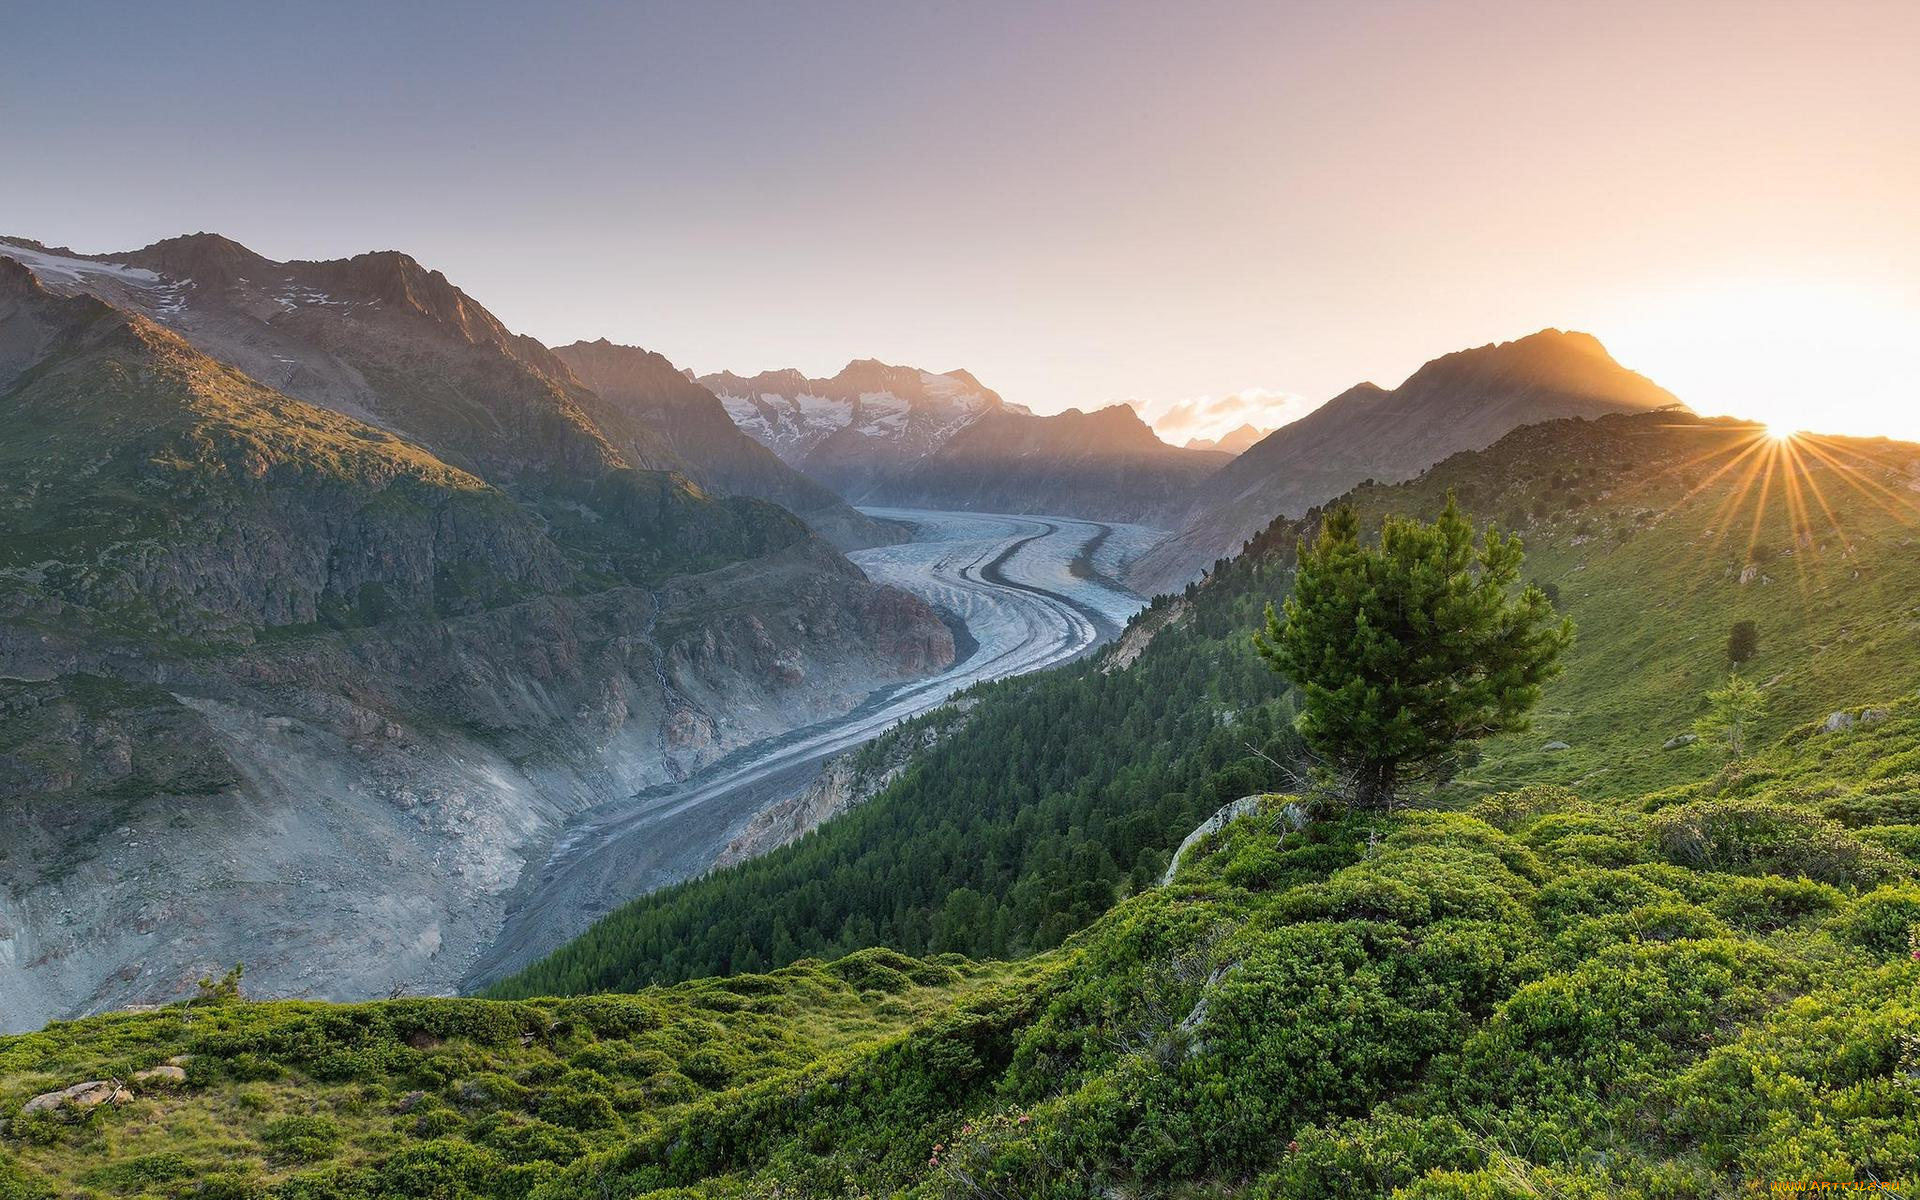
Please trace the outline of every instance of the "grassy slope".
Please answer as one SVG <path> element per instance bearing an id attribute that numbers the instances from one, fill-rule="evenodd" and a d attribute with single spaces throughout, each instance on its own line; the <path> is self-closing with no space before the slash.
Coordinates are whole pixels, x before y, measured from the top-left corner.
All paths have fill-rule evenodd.
<path id="1" fill-rule="evenodd" d="M 1475 514 L 1523 533 L 1529 577 L 1553 584 L 1580 631 L 1562 679 L 1549 688 L 1532 732 L 1491 742 L 1482 765 L 1463 780 L 1463 792 L 1535 782 L 1577 783 L 1591 795 L 1627 795 L 1700 776 L 1717 765 L 1717 749 L 1704 745 L 1667 753 L 1660 746 L 1701 712 L 1703 691 L 1725 680 L 1727 636 L 1736 620 L 1755 620 L 1761 632 L 1760 654 L 1744 671 L 1768 689 L 1775 732 L 1871 695 L 1904 695 L 1920 683 L 1920 558 L 1911 547 L 1920 532 L 1919 447 L 1881 440 L 1827 439 L 1784 447 L 1766 441 L 1750 426 L 1656 415 L 1524 428 L 1484 453 L 1456 456 L 1408 486 L 1360 488 L 1352 497 L 1371 526 L 1385 511 L 1436 511 L 1451 488 Z M 1268 547 L 1290 542 L 1296 529 L 1276 527 L 1262 537 Z M 1571 744 L 1565 753 L 1539 749 L 1553 739 Z"/>
<path id="2" fill-rule="evenodd" d="M 1129 899 L 1065 946 L 1012 972 L 867 954 L 843 963 L 594 999 L 529 1002 L 406 1000 L 371 1005 L 233 1004 L 87 1019 L 0 1042 L 0 1114 L 46 1086 L 117 1075 L 186 1051 L 188 1083 L 84 1116 L 14 1117 L 1 1144 L 14 1162 L 0 1196 L 265 1195 L 296 1197 L 961 1196 L 1562 1197 L 1718 1197 L 1769 1179 L 1920 1180 L 1920 883 L 1920 703 L 1905 700 L 1839 734 L 1801 726 L 1750 762 L 1637 803 L 1584 801 L 1566 789 L 1538 788 L 1376 823 L 1323 818 L 1295 831 L 1278 798 L 1202 843 L 1172 884 Z"/>
<path id="3" fill-rule="evenodd" d="M 1295 540 L 1314 529 L 1314 518 L 1276 522 L 1210 581 L 1136 619 L 1166 624 L 1128 670 L 1104 674 L 1099 660 L 984 688 L 966 722 L 887 792 L 797 844 L 756 861 L 633 902 L 494 993 L 507 996 L 593 990 L 776 965 L 799 955 L 843 953 L 869 944 L 997 956 L 1048 948 L 1157 875 L 1181 837 L 1224 799 L 1286 782 L 1249 751 L 1286 755 L 1288 703 L 1247 642 L 1265 601 L 1285 594 Z M 1720 761 L 1714 746 L 1662 750 L 1700 711 L 1704 691 L 1725 678 L 1727 633 L 1736 619 L 1759 622 L 1762 649 L 1747 671 L 1767 685 L 1772 707 L 1763 737 L 1867 697 L 1908 694 L 1920 681 L 1915 598 L 1920 592 L 1912 445 L 1858 440 L 1811 442 L 1786 454 L 1743 424 L 1658 413 L 1523 427 L 1486 451 L 1457 455 L 1407 485 L 1365 485 L 1350 494 L 1370 529 L 1389 510 L 1431 515 L 1452 489 L 1476 517 L 1520 530 L 1528 547 L 1528 575 L 1552 584 L 1581 629 L 1563 677 L 1548 688 L 1534 730 L 1497 739 L 1446 798 L 1459 805 L 1499 788 L 1535 783 L 1578 784 L 1585 795 L 1626 797 L 1710 775 Z"/>
<path id="4" fill-rule="evenodd" d="M 137 1102 L 86 1114 L 15 1117 L 0 1140 L 0 1158 L 62 1195 L 195 1194 L 208 1179 L 248 1181 L 246 1187 L 300 1186 L 341 1173 L 371 1181 L 382 1194 L 414 1195 L 423 1159 L 483 1163 L 490 1178 L 513 1194 L 544 1172 L 521 1164 L 569 1160 L 644 1134 L 703 1095 L 744 1086 L 886 1038 L 929 1014 L 1019 973 L 956 959 L 919 962 L 879 950 L 826 965 L 802 963 L 770 976 L 699 982 L 637 995 L 517 1004 L 411 999 L 353 1005 L 225 1002 L 55 1024 L 37 1034 L 0 1040 L 0 1112 L 12 1116 L 28 1096 L 87 1078 L 130 1079 L 133 1072 L 181 1055 L 189 1077 L 183 1086 L 136 1084 Z M 0 1196 L 14 1196 L 1 1172 Z"/>

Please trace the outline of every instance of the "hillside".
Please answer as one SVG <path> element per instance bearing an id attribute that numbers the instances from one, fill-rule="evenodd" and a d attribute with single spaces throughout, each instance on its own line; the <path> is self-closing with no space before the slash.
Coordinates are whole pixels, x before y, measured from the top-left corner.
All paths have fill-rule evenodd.
<path id="1" fill-rule="evenodd" d="M 718 399 L 659 354 L 602 340 L 557 347 L 554 353 L 601 401 L 587 405 L 600 429 L 619 432 L 614 440 L 641 440 L 642 430 L 663 440 L 685 465 L 695 481 L 715 491 L 769 500 L 794 513 L 844 550 L 899 541 L 903 532 L 896 526 L 859 514 L 828 489 L 800 474 L 736 426 Z"/>
<path id="2" fill-rule="evenodd" d="M 637 901 L 499 991 L 504 995 L 586 991 L 746 969 L 882 943 L 912 953 L 1021 954 L 1059 944 L 1121 897 L 1155 879 L 1183 834 L 1225 801 L 1288 781 L 1259 755 L 1287 764 L 1298 756 L 1288 696 L 1248 643 L 1264 604 L 1285 594 L 1294 540 L 1313 531 L 1311 519 L 1277 522 L 1213 578 L 1149 608 L 1103 659 L 982 689 L 966 719 L 880 796 L 768 857 Z M 1368 529 L 1387 511 L 1433 514 L 1451 489 L 1470 513 L 1520 531 L 1528 547 L 1528 567 L 1581 627 L 1564 676 L 1548 687 L 1532 731 L 1492 740 L 1444 798 L 1463 803 L 1505 787 L 1561 782 L 1596 798 L 1634 796 L 1705 777 L 1719 765 L 1706 745 L 1664 746 L 1687 730 L 1706 690 L 1726 678 L 1729 628 L 1743 618 L 1758 622 L 1761 650 L 1747 670 L 1771 695 L 1769 734 L 1873 697 L 1913 691 L 1920 567 L 1909 547 L 1920 512 L 1920 447 L 1877 440 L 1825 439 L 1776 444 L 1751 425 L 1651 413 L 1529 425 L 1483 451 L 1459 454 L 1409 484 L 1364 486 L 1351 495 Z"/>
<path id="3" fill-rule="evenodd" d="M 9 1196 L 571 1197 L 1247 1195 L 1282 1200 L 1370 1195 L 1419 1200 L 1480 1196 L 1707 1197 L 1806 1179 L 1909 1181 L 1920 1174 L 1920 949 L 1920 834 L 1911 767 L 1920 757 L 1920 709 L 1909 699 L 1881 706 L 1837 733 L 1802 725 L 1747 765 L 1645 801 L 1598 803 L 1550 786 L 1498 794 L 1459 812 L 1415 811 L 1371 822 L 1316 816 L 1276 796 L 1249 796 L 1192 840 L 1168 881 L 1123 901 L 1067 946 L 1010 969 L 876 952 L 759 975 L 566 1001 L 403 1000 L 346 1007 L 208 999 L 154 1013 L 99 1017 L 0 1042 L 1 1186 Z"/>
<path id="4" fill-rule="evenodd" d="M 528 351 L 447 296 L 432 339 L 480 374 L 397 391 L 429 411 L 457 384 L 516 381 L 519 410 L 442 408 L 442 443 L 498 477 L 480 476 L 393 430 L 283 393 L 203 351 L 170 326 L 100 297 L 133 288 L 177 324 L 196 309 L 154 268 L 0 252 L 0 572 L 0 786 L 8 829 L 0 858 L 0 1028 L 27 1028 L 64 1014 L 181 995 L 208 968 L 242 959 L 276 992 L 342 997 L 382 994 L 397 981 L 450 987 L 498 924 L 508 891 L 569 815 L 598 800 L 680 777 L 744 744 L 853 707 L 876 688 L 918 677 L 952 660 L 952 633 L 917 597 L 873 584 L 790 513 L 758 500 L 707 495 L 676 474 L 632 468 L 580 408 L 538 407 L 565 391 L 512 357 Z M 450 350 L 456 318 L 472 325 L 472 352 Z"/>
<path id="5" fill-rule="evenodd" d="M 827 380 L 811 380 L 790 369 L 747 378 L 727 373 L 701 377 L 740 428 L 800 470 L 856 504 L 997 512 L 1050 514 L 1133 522 L 1185 499 L 1199 482 L 1229 460 L 1227 454 L 1171 447 L 1160 441 L 1132 410 L 1120 404 L 1092 413 L 1073 410 L 1044 417 L 1005 402 L 964 370 L 939 374 L 862 359 Z"/>
<path id="6" fill-rule="evenodd" d="M 1514 341 L 1460 351 L 1428 362 L 1392 391 L 1363 382 L 1257 443 L 1152 522 L 1177 531 L 1129 570 L 1128 584 L 1144 595 L 1177 590 L 1280 516 L 1297 516 L 1367 480 L 1391 483 L 1409 479 L 1456 452 L 1484 448 L 1521 425 L 1571 417 L 1591 417 L 1679 405 L 1675 396 L 1615 362 L 1592 336 L 1549 329 Z"/>

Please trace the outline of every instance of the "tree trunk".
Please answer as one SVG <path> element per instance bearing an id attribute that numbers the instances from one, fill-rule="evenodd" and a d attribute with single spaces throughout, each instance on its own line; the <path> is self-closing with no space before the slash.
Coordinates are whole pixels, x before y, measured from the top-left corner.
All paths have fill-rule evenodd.
<path id="1" fill-rule="evenodd" d="M 1386 812 L 1391 810 L 1397 792 L 1398 780 L 1398 764 L 1390 761 L 1366 761 L 1359 765 L 1353 776 L 1353 803 L 1356 808 L 1368 811 Z"/>

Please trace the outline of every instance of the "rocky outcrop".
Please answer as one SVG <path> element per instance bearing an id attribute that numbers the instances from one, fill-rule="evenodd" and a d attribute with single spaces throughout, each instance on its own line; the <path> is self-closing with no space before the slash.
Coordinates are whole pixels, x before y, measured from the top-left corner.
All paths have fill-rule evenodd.
<path id="1" fill-rule="evenodd" d="M 1235 800 L 1221 807 L 1186 836 L 1177 848 L 1158 885 L 1163 887 L 1172 883 L 1177 876 L 1180 865 L 1189 851 L 1236 820 L 1262 813 L 1278 804 L 1278 822 L 1293 830 L 1305 827 L 1306 811 L 1296 802 L 1281 803 L 1280 798 L 1269 795 L 1252 795 Z"/>
<path id="2" fill-rule="evenodd" d="M 1105 655 L 1099 669 L 1105 675 L 1128 669 L 1147 649 L 1159 633 L 1185 619 L 1191 611 L 1191 603 L 1183 598 L 1164 602 L 1137 616 L 1126 628 Z"/>
<path id="3" fill-rule="evenodd" d="M 826 763 L 818 777 L 797 795 L 764 808 L 724 848 L 713 865 L 715 870 L 756 858 L 799 840 L 827 821 L 873 798 L 904 773 L 915 757 L 934 746 L 961 725 L 971 702 L 956 702 L 927 721 L 888 735 L 869 747 L 837 756 Z"/>
<path id="4" fill-rule="evenodd" d="M 124 1104 L 134 1099 L 134 1093 L 116 1080 L 97 1080 L 77 1083 L 57 1091 L 37 1095 L 26 1101 L 21 1110 L 23 1114 L 50 1112 L 65 1108 L 84 1110 L 104 1104 Z"/>

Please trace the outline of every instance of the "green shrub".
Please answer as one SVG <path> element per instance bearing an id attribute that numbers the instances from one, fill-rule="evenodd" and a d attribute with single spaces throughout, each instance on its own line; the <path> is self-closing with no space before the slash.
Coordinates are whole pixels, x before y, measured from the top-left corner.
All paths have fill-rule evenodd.
<path id="1" fill-rule="evenodd" d="M 48 1200 L 53 1194 L 52 1188 L 42 1181 L 32 1178 L 21 1168 L 13 1163 L 7 1155 L 0 1153 L 0 1200 Z M 101 1184 L 95 1186 L 111 1186 Z"/>
<path id="2" fill-rule="evenodd" d="M 327 1117 L 291 1115 L 272 1120 L 263 1130 L 261 1140 L 277 1161 L 309 1163 L 320 1161 L 332 1156 L 340 1146 L 341 1136 L 338 1126 Z"/>
<path id="3" fill-rule="evenodd" d="M 1386 1196 L 1434 1171 L 1475 1169 L 1485 1160 L 1476 1137 L 1450 1115 L 1418 1118 L 1382 1110 L 1365 1119 L 1352 1119 L 1301 1131 L 1289 1145 L 1280 1168 L 1258 1180 L 1249 1193 L 1249 1200 L 1347 1200 L 1354 1197 Z"/>
<path id="4" fill-rule="evenodd" d="M 1542 922 L 1551 926 L 1562 926 L 1584 918 L 1625 912 L 1638 907 L 1680 899 L 1676 893 L 1649 880 L 1640 874 L 1621 870 L 1589 869 L 1574 871 L 1543 886 L 1536 899 L 1535 911 Z"/>
<path id="5" fill-rule="evenodd" d="M 1709 906 L 1717 916 L 1739 929 L 1762 932 L 1781 928 L 1811 915 L 1832 911 L 1843 902 L 1843 895 L 1831 886 L 1806 879 L 1787 879 L 1775 876 L 1729 878 Z"/>
<path id="6" fill-rule="evenodd" d="M 611 1127 L 617 1124 L 617 1116 L 608 1097 L 598 1092 L 580 1090 L 570 1087 L 559 1087 L 539 1093 L 532 1106 L 532 1111 L 545 1121 L 577 1130 L 591 1130 Z"/>
<path id="7" fill-rule="evenodd" d="M 1653 837 L 1667 860 L 1710 870 L 1751 874 L 1804 875 L 1823 882 L 1846 885 L 1868 885 L 1908 872 L 1907 865 L 1879 848 L 1867 845 L 1830 820 L 1807 811 L 1754 799 L 1719 799 L 1698 802 L 1663 811 L 1650 818 Z"/>
<path id="8" fill-rule="evenodd" d="M 1570 970 L 1520 987 L 1465 1044 L 1458 1069 L 1458 1084 L 1471 1096 L 1500 1098 L 1578 1090 L 1681 1064 L 1705 1050 L 1721 1031 L 1760 1002 L 1771 959 L 1751 944 L 1723 939 L 1701 942 L 1629 944 L 1610 947 Z"/>
<path id="9" fill-rule="evenodd" d="M 1891 956 L 1904 954 L 1909 948 L 1912 931 L 1920 924 L 1920 886 L 1913 883 L 1898 883 L 1884 886 L 1856 900 L 1839 919 L 1839 928 L 1849 940 L 1876 954 Z"/>
<path id="10" fill-rule="evenodd" d="M 1860 829 L 1857 836 L 1863 841 L 1902 856 L 1912 863 L 1920 866 L 1920 824 L 1900 824 Z"/>
<path id="11" fill-rule="evenodd" d="M 508 1163 L 550 1162 L 564 1164 L 578 1158 L 584 1151 L 586 1143 L 578 1133 L 538 1119 L 498 1118 L 477 1131 L 474 1140 L 499 1153 Z"/>
<path id="12" fill-rule="evenodd" d="M 1900 790 L 1885 792 L 1869 788 L 1823 802 L 1819 807 L 1823 814 L 1851 828 L 1887 825 L 1920 824 L 1920 785 L 1910 776 L 1899 780 L 1905 786 Z"/>
<path id="13" fill-rule="evenodd" d="M 463 1107 L 473 1109 L 523 1108 L 532 1092 L 529 1088 L 502 1074 L 495 1072 L 483 1072 L 460 1082 L 450 1089 L 451 1100 Z"/>
<path id="14" fill-rule="evenodd" d="M 1561 961 L 1576 962 L 1593 956 L 1608 946 L 1629 942 L 1669 942 L 1715 938 L 1727 934 L 1728 928 L 1706 909 L 1684 902 L 1663 902 L 1636 907 L 1625 913 L 1617 913 L 1581 920 L 1555 939 L 1555 951 Z"/>

